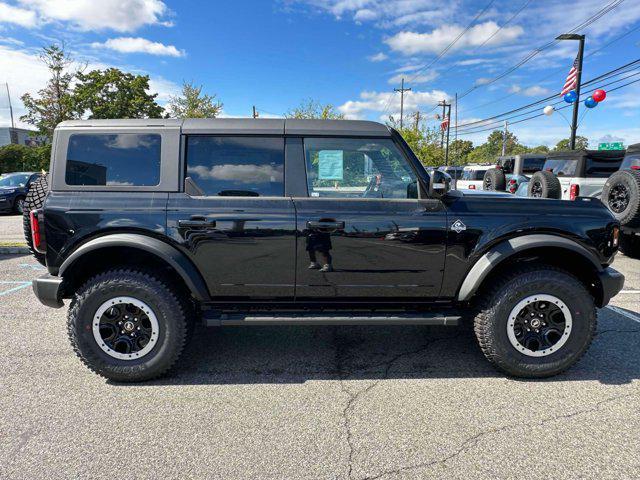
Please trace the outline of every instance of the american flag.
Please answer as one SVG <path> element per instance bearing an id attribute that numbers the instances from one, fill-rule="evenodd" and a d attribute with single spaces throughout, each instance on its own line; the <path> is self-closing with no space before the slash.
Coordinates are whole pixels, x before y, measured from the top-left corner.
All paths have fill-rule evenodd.
<path id="1" fill-rule="evenodd" d="M 448 127 L 449 123 L 449 119 L 450 118 L 446 117 L 445 118 L 441 123 L 441 129 L 444 131 L 446 131 Z"/>
<path id="2" fill-rule="evenodd" d="M 563 96 L 567 93 L 573 90 L 577 87 L 578 61 L 578 58 L 576 57 L 565 81 L 565 83 L 561 92 L 560 95 Z"/>

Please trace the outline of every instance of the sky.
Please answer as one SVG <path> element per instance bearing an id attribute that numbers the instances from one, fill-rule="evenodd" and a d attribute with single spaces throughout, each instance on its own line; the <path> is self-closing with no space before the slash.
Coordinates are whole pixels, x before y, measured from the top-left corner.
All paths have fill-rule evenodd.
<path id="1" fill-rule="evenodd" d="M 458 124 L 489 118 L 559 92 L 576 55 L 577 41 L 563 41 L 543 50 L 510 74 L 495 80 L 535 50 L 582 23 L 614 0 L 278 0 L 215 0 L 211 1 L 113 0 L 0 0 L 0 84 L 8 82 L 16 118 L 25 113 L 19 97 L 26 92 L 35 92 L 45 85 L 48 75 L 38 58 L 39 49 L 53 42 L 63 42 L 78 63 L 88 69 L 112 67 L 147 75 L 161 105 L 180 92 L 182 81 L 192 81 L 224 103 L 224 117 L 250 116 L 254 104 L 262 117 L 278 117 L 307 98 L 333 105 L 348 118 L 387 121 L 390 115 L 399 118 L 400 94 L 392 92 L 405 77 L 405 114 L 420 111 L 429 126 L 436 126 L 437 102 L 474 89 L 458 101 Z M 626 0 L 591 25 L 577 32 L 587 35 L 583 81 L 640 58 L 640 0 Z M 578 133 L 589 137 L 592 148 L 602 141 L 640 142 L 640 82 L 610 93 L 604 102 L 584 115 Z M 569 136 L 569 108 L 509 127 L 525 145 L 552 145 Z M 489 132 L 474 132 L 461 128 L 459 138 L 482 144 Z M 10 125 L 5 89 L 0 90 L 0 125 Z M 457 42 L 443 55 L 439 54 L 458 37 Z M 639 79 L 639 75 L 609 87 Z M 542 113 L 542 104 L 532 114 Z M 632 69 L 625 76 L 640 72 Z"/>

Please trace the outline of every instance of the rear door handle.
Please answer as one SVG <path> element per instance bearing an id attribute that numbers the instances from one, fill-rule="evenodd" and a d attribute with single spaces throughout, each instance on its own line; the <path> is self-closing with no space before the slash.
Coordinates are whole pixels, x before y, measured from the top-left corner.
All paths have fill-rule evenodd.
<path id="1" fill-rule="evenodd" d="M 193 215 L 189 220 L 178 220 L 178 227 L 183 228 L 199 228 L 216 227 L 216 220 L 207 219 L 206 217 L 197 215 Z"/>
<path id="2" fill-rule="evenodd" d="M 345 222 L 341 221 L 308 221 L 306 226 L 310 229 L 326 229 L 341 230 L 345 228 Z"/>

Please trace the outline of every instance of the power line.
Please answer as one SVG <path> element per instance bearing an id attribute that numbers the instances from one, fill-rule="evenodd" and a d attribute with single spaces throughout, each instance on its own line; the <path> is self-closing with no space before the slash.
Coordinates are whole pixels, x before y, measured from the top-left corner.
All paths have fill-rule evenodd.
<path id="1" fill-rule="evenodd" d="M 558 97 L 558 94 L 554 94 L 549 96 L 517 108 L 483 119 L 458 125 L 458 129 L 472 125 L 475 125 L 506 116 L 541 104 Z M 640 58 L 609 71 L 602 74 L 588 81 L 581 84 L 581 86 L 587 87 L 601 80 L 603 80 L 622 73 L 627 73 L 629 68 L 634 68 L 640 64 Z"/>
<path id="2" fill-rule="evenodd" d="M 422 67 L 417 71 L 414 74 L 407 82 L 410 83 L 417 78 L 420 73 L 433 65 L 441 58 L 472 28 L 475 23 L 491 6 L 496 0 L 491 0 L 474 18 L 461 33 L 442 50 L 430 63 Z M 383 115 L 386 113 L 394 96 L 392 93 L 389 97 L 383 109 Z"/>
<path id="3" fill-rule="evenodd" d="M 559 40 L 555 39 L 535 49 L 530 52 L 516 64 L 509 68 L 499 75 L 481 84 L 475 85 L 459 96 L 459 99 L 463 98 L 479 88 L 485 87 L 494 83 L 509 75 L 531 60 L 543 51 L 559 43 Z M 626 0 L 614 0 L 599 11 L 577 26 L 564 33 L 574 33 L 579 30 L 582 30 L 592 24 L 624 2 Z"/>
<path id="4" fill-rule="evenodd" d="M 585 55 L 585 59 L 590 57 L 601 51 L 611 45 L 640 29 L 640 23 L 639 25 L 620 36 L 617 37 Z M 465 112 L 470 112 L 494 104 L 499 103 L 517 94 L 519 92 L 513 92 L 493 101 L 487 102 L 467 108 L 465 108 Z M 554 76 L 559 72 L 565 70 L 564 66 L 554 70 L 548 75 L 540 79 L 530 86 L 536 85 Z"/>
<path id="5" fill-rule="evenodd" d="M 470 130 L 463 132 L 457 134 L 461 135 L 471 135 L 473 134 L 496 130 L 495 125 L 494 127 L 477 129 L 478 130 Z M 626 87 L 633 84 L 640 82 L 640 78 L 608 90 L 609 93 L 613 92 Z M 539 113 L 529 117 L 513 122 L 508 123 L 512 125 L 525 122 L 532 119 L 540 117 L 546 115 L 543 113 Z M 568 103 L 567 105 L 554 110 L 558 111 L 572 106 Z"/>

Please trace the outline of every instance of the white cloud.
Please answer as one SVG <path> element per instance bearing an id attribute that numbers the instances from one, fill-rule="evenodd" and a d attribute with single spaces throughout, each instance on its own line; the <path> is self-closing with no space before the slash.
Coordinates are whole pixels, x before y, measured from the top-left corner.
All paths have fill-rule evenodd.
<path id="1" fill-rule="evenodd" d="M 38 52 L 22 49 L 0 44 L 0 72 L 2 72 L 2 80 L 8 82 L 16 121 L 19 127 L 33 128 L 17 120 L 26 113 L 20 97 L 28 92 L 35 94 L 46 85 L 49 78 L 49 73 L 38 57 Z M 159 94 L 156 99 L 160 104 L 166 103 L 172 95 L 178 94 L 181 90 L 180 86 L 160 76 L 150 74 L 150 92 Z M 0 124 L 5 126 L 10 124 L 9 112 L 7 106 L 6 93 L 3 88 L 0 92 Z M 87 72 L 94 69 L 103 69 L 113 66 L 117 66 L 90 62 L 86 67 Z M 149 74 L 149 72 L 138 71 L 134 73 Z M 131 69 L 120 66 L 125 71 Z M 80 67 L 79 63 L 76 67 Z"/>
<path id="2" fill-rule="evenodd" d="M 381 52 L 378 53 L 367 57 L 369 61 L 376 62 L 380 62 L 386 60 L 388 57 L 385 53 Z"/>
<path id="3" fill-rule="evenodd" d="M 480 58 L 473 58 L 471 59 L 463 60 L 456 62 L 456 65 L 463 66 L 472 66 L 485 64 L 492 63 L 492 59 Z"/>
<path id="4" fill-rule="evenodd" d="M 463 27 L 458 25 L 443 25 L 427 33 L 420 33 L 409 31 L 402 31 L 384 41 L 392 50 L 397 51 L 405 55 L 440 52 L 463 32 Z M 473 26 L 451 49 L 456 50 L 467 47 L 479 46 L 498 30 L 499 26 L 493 20 Z M 489 40 L 488 45 L 499 45 L 516 39 L 524 32 L 521 26 L 512 26 L 504 28 Z"/>
<path id="5" fill-rule="evenodd" d="M 363 91 L 360 95 L 360 100 L 350 100 L 339 106 L 338 110 L 345 115 L 346 118 L 355 119 L 363 117 L 365 112 L 381 112 L 383 117 L 386 118 L 387 113 L 394 115 L 400 110 L 400 96 L 390 92 Z M 405 93 L 404 98 L 404 111 L 408 113 L 426 106 L 432 106 L 444 99 L 448 99 L 451 97 L 444 91 L 433 90 L 431 91 L 410 91 Z"/>
<path id="6" fill-rule="evenodd" d="M 44 21 L 59 21 L 68 22 L 81 30 L 102 30 L 109 29 L 122 32 L 130 32 L 146 25 L 158 24 L 169 25 L 163 18 L 170 11 L 162 0 L 18 0 L 21 6 L 29 9 Z"/>
<path id="7" fill-rule="evenodd" d="M 94 48 L 104 48 L 124 53 L 145 53 L 160 56 L 167 56 L 180 57 L 185 55 L 184 50 L 180 50 L 172 45 L 167 45 L 157 42 L 153 42 L 147 39 L 138 37 L 137 38 L 129 37 L 122 37 L 109 39 L 103 43 L 94 42 L 91 46 Z"/>
<path id="8" fill-rule="evenodd" d="M 509 88 L 508 93 L 514 93 L 521 94 L 525 96 L 532 97 L 547 95 L 550 93 L 550 89 L 537 85 L 524 88 L 519 85 L 514 84 Z"/>
<path id="9" fill-rule="evenodd" d="M 355 12 L 354 19 L 355 20 L 359 22 L 368 21 L 378 18 L 379 14 L 375 11 L 370 9 L 361 9 Z"/>
<path id="10" fill-rule="evenodd" d="M 13 6 L 3 2 L 0 2 L 0 23 L 10 23 L 30 28 L 35 26 L 37 22 L 36 14 L 32 11 Z"/>
<path id="11" fill-rule="evenodd" d="M 408 77 L 406 74 L 400 73 L 390 78 L 388 82 L 390 84 L 399 84 L 403 78 L 407 81 L 411 81 L 411 84 L 423 84 L 431 81 L 438 77 L 438 73 L 434 71 L 431 71 L 426 73 L 415 75 Z"/>

